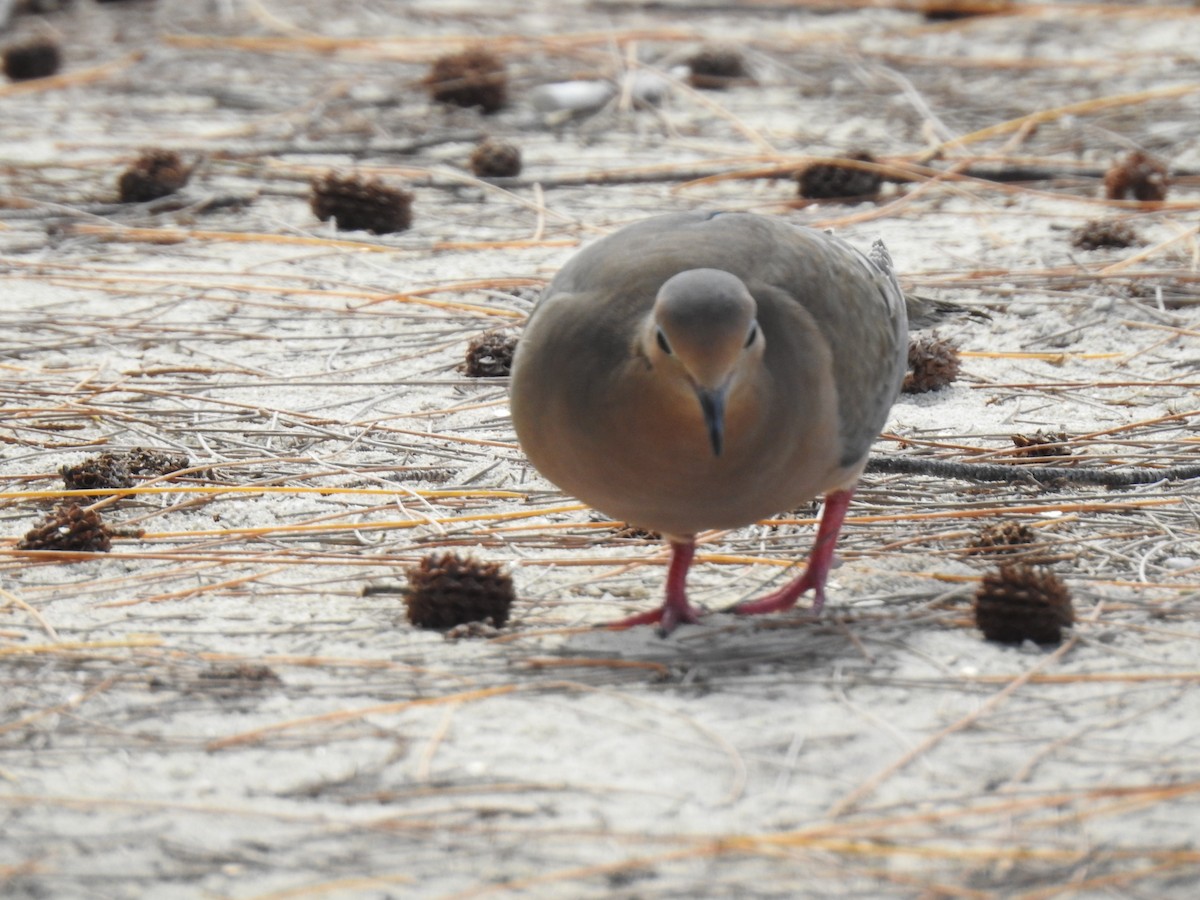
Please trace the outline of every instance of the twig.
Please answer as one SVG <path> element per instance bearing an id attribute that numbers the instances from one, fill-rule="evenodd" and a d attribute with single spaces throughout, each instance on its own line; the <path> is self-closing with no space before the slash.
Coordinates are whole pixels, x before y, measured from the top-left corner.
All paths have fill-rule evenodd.
<path id="1" fill-rule="evenodd" d="M 969 144 L 997 137 L 1019 129 L 1027 124 L 1041 124 L 1054 121 L 1069 116 L 1095 114 L 1106 110 L 1130 106 L 1139 106 L 1153 100 L 1177 99 L 1200 91 L 1200 83 L 1187 83 L 1122 94 L 1105 96 L 1046 109 L 993 125 L 943 143 L 930 151 L 928 157 L 935 158 L 949 151 L 958 151 Z"/>
<path id="2" fill-rule="evenodd" d="M 85 692 L 78 694 L 63 702 L 52 707 L 40 709 L 14 721 L 6 723 L 0 727 L 0 734 L 16 731 L 42 718 L 59 715 L 71 711 L 84 704 L 96 696 L 106 691 L 119 681 L 119 676 L 112 675 L 105 678 Z"/>
<path id="3" fill-rule="evenodd" d="M 457 705 L 463 702 L 479 700 L 501 695 L 529 691 L 552 691 L 564 689 L 565 683 L 554 682 L 546 684 L 507 684 L 489 688 L 461 692 L 451 695 L 386 703 L 307 716 L 276 723 L 211 741 L 206 748 L 211 752 L 227 749 L 231 747 L 258 743 L 270 735 L 314 725 L 328 725 L 361 720 L 368 717 L 393 714 L 419 707 L 452 704 Z"/>
<path id="4" fill-rule="evenodd" d="M 1146 468 L 1133 470 L 1092 467 L 1026 466 L 962 463 L 916 457 L 871 457 L 865 471 L 881 474 L 911 474 L 978 482 L 998 482 L 1009 483 L 1036 482 L 1042 484 L 1063 483 L 1120 487 L 1200 478 L 1200 465 L 1175 466 L 1167 468 Z"/>
<path id="5" fill-rule="evenodd" d="M 234 160 L 244 158 L 282 157 L 296 155 L 345 155 L 357 158 L 378 155 L 385 156 L 412 155 L 429 148 L 452 143 L 476 143 L 486 137 L 486 132 L 475 130 L 445 132 L 405 141 L 385 141 L 368 138 L 358 142 L 340 141 L 315 141 L 307 142 L 299 140 L 287 143 L 253 144 L 240 145 L 235 148 L 213 151 L 209 148 L 195 148 L 190 152 L 203 152 L 211 154 L 213 160 Z M 188 148 L 182 147 L 181 152 L 188 152 Z"/>
<path id="6" fill-rule="evenodd" d="M 30 615 L 42 628 L 50 639 L 54 641 L 60 640 L 59 636 L 51 624 L 42 616 L 40 612 L 19 597 L 0 587 L 0 597 L 6 598 L 10 603 L 20 608 Z"/>
<path id="7" fill-rule="evenodd" d="M 431 777 L 433 762 L 438 749 L 448 734 L 455 715 L 461 706 L 461 701 L 449 704 L 444 711 L 442 719 L 422 751 L 417 762 L 415 779 L 419 782 L 428 782 Z"/>

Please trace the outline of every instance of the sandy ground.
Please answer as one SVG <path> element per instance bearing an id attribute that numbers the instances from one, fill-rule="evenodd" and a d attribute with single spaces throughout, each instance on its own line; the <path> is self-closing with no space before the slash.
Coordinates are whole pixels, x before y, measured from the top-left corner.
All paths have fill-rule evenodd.
<path id="1" fill-rule="evenodd" d="M 900 4 L 525 3 L 75 2 L 68 11 L 15 17 L 3 39 L 56 34 L 65 60 L 59 78 L 0 87 L 0 518 L 0 894 L 6 897 L 1193 897 L 1200 874 L 1200 480 L 1156 481 L 1128 489 L 1029 479 L 1012 434 L 1066 434 L 1070 467 L 1139 472 L 1200 463 L 1200 316 L 1196 231 L 1200 161 L 1200 12 L 1189 4 L 1019 4 L 1013 15 L 932 23 Z M 795 614 L 745 622 L 718 613 L 668 639 L 589 627 L 659 602 L 665 551 L 557 493 L 524 464 L 508 421 L 504 380 L 466 378 L 457 368 L 472 337 L 519 325 L 539 287 L 580 244 L 649 213 L 704 207 L 750 209 L 836 230 L 862 247 L 883 236 L 911 293 L 960 305 L 935 328 L 964 351 L 961 379 L 940 392 L 901 397 L 875 454 L 935 462 L 1009 464 L 1011 480 L 869 474 L 851 512 L 822 620 Z M 966 549 L 981 527 L 998 522 L 1031 527 L 1035 555 L 1069 585 L 1079 622 L 1060 647 L 987 643 L 972 623 L 971 596 L 994 562 Z M 184 455 L 197 470 L 118 497 L 90 497 L 117 535 L 109 554 L 22 553 L 15 543 L 63 499 L 59 467 L 139 446 Z M 407 625 L 395 586 L 422 555 L 446 548 L 507 565 L 520 594 L 506 629 L 457 641 Z M 777 522 L 703 537 L 693 599 L 713 610 L 760 592 L 806 554 L 815 528 L 807 507 Z M 335 231 L 309 210 L 308 179 L 332 168 L 374 175 L 414 190 L 414 228 L 397 236 Z M 432 58 L 483 37 L 509 61 L 511 106 L 494 116 L 432 106 L 420 85 Z M 911 175 L 873 203 L 798 203 L 791 179 L 752 176 L 863 148 Z M 634 110 L 624 96 L 590 117 L 545 116 L 530 101 L 537 85 L 569 78 L 616 78 L 633 71 L 659 72 L 670 87 L 661 108 Z M 182 195 L 146 205 L 115 204 L 118 172 L 146 146 L 176 149 L 197 168 Z M 1103 170 L 1134 148 L 1161 156 L 1178 175 L 1163 204 L 1101 200 Z M 698 92 L 674 77 L 691 50 L 717 39 L 740 47 L 757 82 Z M 525 173 L 510 184 L 484 184 L 465 169 L 474 141 L 488 133 L 521 145 Z M 1071 245 L 1072 228 L 1113 217 L 1137 230 L 1136 246 L 1087 252 Z"/>

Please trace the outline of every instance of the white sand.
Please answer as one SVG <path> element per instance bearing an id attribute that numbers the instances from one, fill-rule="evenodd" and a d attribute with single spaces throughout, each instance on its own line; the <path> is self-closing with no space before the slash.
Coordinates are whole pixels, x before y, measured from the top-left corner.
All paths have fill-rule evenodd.
<path id="1" fill-rule="evenodd" d="M 1178 95 L 1084 110 L 947 149 L 942 162 L 1099 169 L 1136 146 L 1194 172 L 1200 164 L 1200 18 L 1190 6 L 1111 5 L 937 24 L 900 10 L 710 12 L 598 4 L 444 3 L 326 4 L 76 3 L 71 13 L 13 19 L 7 39 L 49 28 L 63 37 L 66 85 L 0 89 L 0 254 L 0 485 L 7 542 L 0 544 L 0 889 L 4 897 L 1193 897 L 1200 870 L 1200 523 L 1200 481 L 1124 489 L 869 475 L 850 513 L 824 619 L 711 617 L 663 642 L 646 629 L 618 633 L 581 628 L 659 603 L 665 554 L 655 543 L 623 538 L 535 476 L 514 445 L 502 382 L 464 378 L 456 369 L 472 336 L 520 321 L 531 300 L 501 279 L 544 280 L 583 242 L 648 213 L 709 206 L 753 209 L 837 230 L 860 247 L 883 235 L 910 290 L 990 314 L 948 316 L 936 330 L 970 352 L 954 386 L 897 402 L 878 455 L 1011 460 L 1012 433 L 1066 432 L 1078 465 L 1195 466 L 1200 355 L 1195 177 L 1179 179 L 1163 207 L 1103 203 L 1095 176 L 1013 185 L 974 180 L 887 188 L 884 203 L 799 205 L 788 179 L 557 185 L 563 175 L 655 165 L 747 171 L 803 155 L 865 150 L 912 162 L 935 142 L 1071 103 L 1181 85 Z M 232 490 L 201 493 L 174 481 L 101 510 L 114 529 L 143 529 L 95 559 L 33 558 L 13 546 L 57 501 L 20 493 L 61 489 L 59 467 L 138 445 L 186 454 Z M 972 625 L 970 599 L 988 563 L 963 551 L 983 523 L 1029 524 L 1072 592 L 1080 623 L 1061 649 L 989 644 Z M 582 122 L 548 126 L 525 102 L 538 83 L 615 75 L 629 58 L 668 70 L 705 38 L 738 41 L 761 83 L 699 94 L 678 85 L 659 112 L 612 107 Z M 500 637 L 454 641 L 406 625 L 399 597 L 362 588 L 402 582 L 404 567 L 443 547 L 510 565 L 520 597 Z M 714 610 L 757 592 L 808 551 L 812 525 L 763 526 L 706 537 L 692 581 L 694 600 Z M 415 184 L 415 228 L 397 236 L 336 233 L 308 210 L 307 178 L 357 164 L 362 171 Z M 481 34 L 509 58 L 513 107 L 495 117 L 431 108 L 418 84 L 433 57 Z M 172 147 L 199 161 L 186 200 L 244 197 L 244 205 L 161 211 L 111 206 L 117 174 L 145 146 Z M 470 140 L 352 159 L 346 148 L 479 131 L 517 141 L 525 155 L 524 185 L 503 191 L 464 174 Z M 1145 241 L 1132 249 L 1085 252 L 1071 247 L 1069 229 L 1097 216 L 1122 216 Z M 266 666 L 280 680 L 222 679 L 235 665 Z M 328 55 L 310 36 L 366 39 Z"/>

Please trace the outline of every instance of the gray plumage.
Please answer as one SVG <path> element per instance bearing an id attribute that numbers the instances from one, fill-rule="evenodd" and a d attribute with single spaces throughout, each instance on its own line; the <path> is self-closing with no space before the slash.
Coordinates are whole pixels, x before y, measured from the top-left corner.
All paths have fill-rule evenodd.
<path id="1" fill-rule="evenodd" d="M 880 242 L 867 255 L 834 236 L 749 213 L 682 213 L 654 217 L 626 227 L 578 252 L 558 273 L 531 314 L 515 354 L 511 385 L 512 418 L 524 452 L 539 471 L 563 490 L 619 520 L 662 532 L 690 557 L 693 536 L 700 530 L 741 526 L 796 507 L 823 493 L 840 496 L 833 539 L 850 494 L 898 393 L 907 364 L 906 306 L 886 250 Z M 686 561 L 666 605 L 684 622 L 695 618 L 682 595 Z M 821 591 L 833 545 L 808 584 Z"/>
<path id="2" fill-rule="evenodd" d="M 878 243 L 869 257 L 838 238 L 752 213 L 681 213 L 642 220 L 590 245 L 571 259 L 554 278 L 531 315 L 516 352 L 511 389 L 513 417 L 522 444 L 534 465 L 559 486 L 612 516 L 671 534 L 690 534 L 705 528 L 739 526 L 796 506 L 829 489 L 854 482 L 897 394 L 906 367 L 907 335 L 904 302 L 885 249 Z M 654 373 L 638 342 L 661 286 L 674 274 L 696 268 L 725 270 L 740 279 L 757 304 L 757 317 L 765 339 L 761 415 L 750 423 L 741 447 L 714 458 L 701 426 L 699 410 L 688 409 L 696 427 L 667 431 L 637 411 L 652 402 Z M 823 444 L 806 457 L 796 449 L 809 443 L 815 430 Z"/>

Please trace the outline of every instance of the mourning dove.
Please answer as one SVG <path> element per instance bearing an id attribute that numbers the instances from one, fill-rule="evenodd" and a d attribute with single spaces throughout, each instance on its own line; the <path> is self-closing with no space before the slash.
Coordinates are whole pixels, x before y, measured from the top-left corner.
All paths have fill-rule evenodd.
<path id="1" fill-rule="evenodd" d="M 615 628 L 658 622 L 662 634 L 699 619 L 685 592 L 698 531 L 744 526 L 826 494 L 819 531 L 804 574 L 770 596 L 734 607 L 733 613 L 754 614 L 789 609 L 810 587 L 814 592 L 813 613 L 820 611 L 835 544 L 852 492 L 902 383 L 907 357 L 906 306 L 885 247 L 877 242 L 868 257 L 834 236 L 756 214 L 691 212 L 658 216 L 629 225 L 580 251 L 558 272 L 530 316 L 514 356 L 510 410 L 520 443 L 530 462 L 552 483 L 611 517 L 663 533 L 672 549 L 664 602 L 659 609 L 614 623 Z"/>

